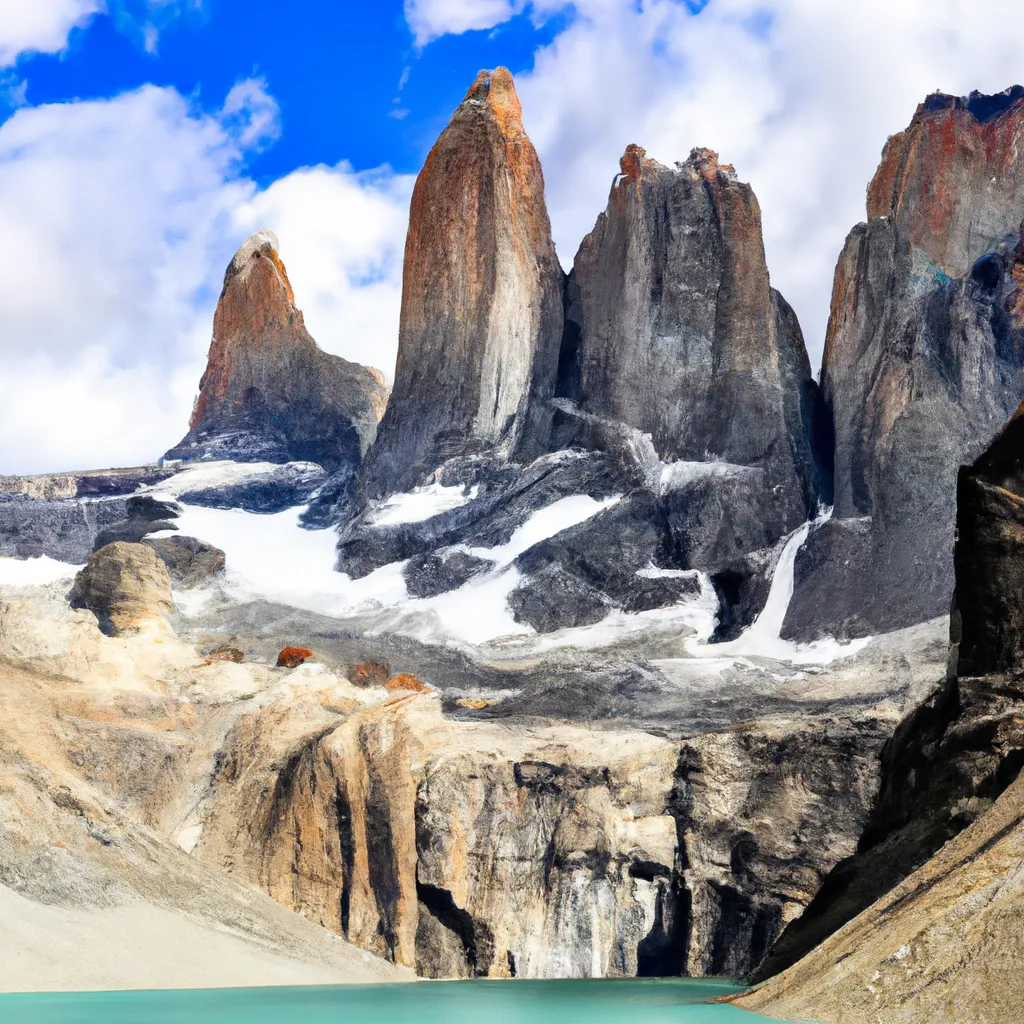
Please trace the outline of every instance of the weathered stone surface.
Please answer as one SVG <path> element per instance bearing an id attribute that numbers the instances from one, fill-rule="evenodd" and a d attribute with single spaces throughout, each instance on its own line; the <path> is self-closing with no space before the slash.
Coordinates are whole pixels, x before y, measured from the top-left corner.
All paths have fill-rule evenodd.
<path id="1" fill-rule="evenodd" d="M 166 565 L 173 584 L 186 589 L 204 584 L 223 574 L 226 563 L 225 553 L 212 545 L 189 536 L 173 536 L 164 538 L 148 539 L 143 542 L 153 549 Z"/>
<path id="2" fill-rule="evenodd" d="M 562 498 L 584 494 L 599 500 L 621 492 L 625 484 L 609 458 L 601 453 L 575 450 L 549 454 L 509 475 L 497 473 L 495 480 L 483 467 L 474 467 L 484 474 L 475 500 L 419 522 L 375 525 L 373 507 L 340 528 L 337 568 L 357 579 L 382 566 L 418 556 L 426 558 L 441 549 L 459 544 L 471 547 L 493 547 L 508 542 L 515 530 L 534 512 Z M 459 462 L 449 478 L 443 472 L 441 482 L 447 486 L 475 484 L 475 473 L 461 474 L 467 467 Z"/>
<path id="3" fill-rule="evenodd" d="M 174 502 L 142 493 L 127 499 L 124 504 L 125 519 L 113 524 L 100 531 L 96 536 L 93 551 L 115 542 L 139 543 L 151 533 L 177 529 L 174 521 L 180 513 L 180 507 Z"/>
<path id="4" fill-rule="evenodd" d="M 364 662 L 352 665 L 346 676 L 354 685 L 362 687 L 384 686 L 391 676 L 388 665 L 377 662 Z"/>
<path id="5" fill-rule="evenodd" d="M 752 190 L 709 150 L 694 150 L 687 161 L 669 169 L 646 157 L 644 150 L 634 145 L 626 150 L 606 208 L 576 254 L 573 276 L 579 299 L 569 305 L 569 317 L 579 317 L 574 330 L 567 328 L 566 345 L 577 350 L 574 358 L 564 351 L 559 393 L 578 398 L 585 412 L 624 423 L 649 435 L 662 461 L 722 462 L 758 470 L 757 482 L 763 494 L 758 511 L 767 535 L 754 545 L 770 543 L 805 519 L 822 495 L 821 472 L 814 447 L 819 427 L 820 405 L 799 326 L 789 306 L 770 287 L 761 234 L 760 211 Z"/>
<path id="6" fill-rule="evenodd" d="M 419 482 L 450 456 L 487 449 L 502 457 L 532 460 L 548 447 L 551 411 L 547 402 L 553 393 L 562 327 L 562 273 L 553 244 L 544 199 L 544 184 L 538 157 L 523 128 L 520 106 L 509 71 L 501 67 L 492 72 L 481 72 L 427 158 L 414 188 L 406 248 L 398 358 L 393 393 L 362 475 L 361 487 L 369 497 L 405 490 Z"/>
<path id="7" fill-rule="evenodd" d="M 1021 250 L 1017 243 L 1024 204 L 1024 168 L 1015 157 L 1024 133 L 1024 103 L 1019 89 L 1002 96 L 957 99 L 936 93 L 920 106 L 909 128 L 889 141 L 868 194 L 868 222 L 853 229 L 837 264 L 821 382 L 835 428 L 835 515 L 842 520 L 871 517 L 868 549 L 848 567 L 840 549 L 826 553 L 817 569 L 798 565 L 798 594 L 785 626 L 785 635 L 802 639 L 823 631 L 856 636 L 902 626 L 939 614 L 947 607 L 953 583 L 952 555 L 956 467 L 977 457 L 1024 394 L 1024 322 L 1020 315 Z M 818 547 L 833 537 L 844 543 L 838 533 L 821 534 Z"/>
<path id="8" fill-rule="evenodd" d="M 404 576 L 409 594 L 420 598 L 431 597 L 460 587 L 475 576 L 492 566 L 492 562 L 456 549 L 443 549 L 437 552 L 417 555 L 410 559 L 404 570 Z"/>
<path id="9" fill-rule="evenodd" d="M 188 504 L 214 508 L 237 509 L 253 512 L 271 514 L 304 504 L 328 482 L 328 476 L 320 465 L 307 462 L 295 462 L 264 467 L 256 467 L 254 471 L 236 475 L 226 473 L 223 480 L 217 481 L 209 479 L 194 483 L 189 480 L 189 473 L 184 473 L 171 485 L 177 497 Z M 350 482 L 352 473 L 349 468 L 346 479 Z M 334 480 L 340 473 L 329 479 Z"/>
<path id="10" fill-rule="evenodd" d="M 313 652 L 306 648 L 289 645 L 282 648 L 277 657 L 277 667 L 295 668 L 303 664 L 305 661 L 313 656 Z"/>
<path id="11" fill-rule="evenodd" d="M 856 853 L 833 870 L 804 915 L 785 932 L 758 973 L 765 978 L 808 957 L 786 976 L 804 979 L 812 992 L 835 965 L 830 957 L 809 951 L 833 935 L 822 949 L 845 948 L 837 930 L 860 914 L 855 929 L 869 921 L 884 925 L 887 941 L 914 921 L 900 919 L 894 908 L 937 885 L 944 873 L 936 865 L 950 862 L 939 851 L 949 842 L 971 845 L 958 835 L 993 806 L 1024 768 L 1024 694 L 1019 673 L 1024 656 L 1024 597 L 1020 565 L 1024 503 L 1017 492 L 1024 490 L 1024 424 L 1019 412 L 972 466 L 961 468 L 957 492 L 956 599 L 951 621 L 949 675 L 939 691 L 903 721 L 882 755 L 882 786 Z M 932 1004 L 928 995 L 901 976 L 877 1002 L 879 1013 L 908 1001 L 917 1015 Z M 916 945 L 933 945 L 935 959 L 949 957 L 948 936 L 925 938 L 933 924 L 924 917 L 917 923 Z M 979 908 L 970 911 L 954 902 L 939 902 L 939 911 L 960 918 L 979 917 Z M 979 884 L 979 877 L 961 861 L 958 885 L 970 890 Z M 956 950 L 952 972 L 971 974 L 976 968 Z M 779 999 L 788 994 L 782 980 L 768 988 Z M 867 909 L 884 896 L 888 910 Z M 968 935 L 983 924 L 965 924 Z"/>
<path id="12" fill-rule="evenodd" d="M 1001 1024 L 1021 1018 L 1020 965 L 1024 952 L 1024 778 L 1019 778 L 987 812 L 881 900 L 783 974 L 736 1002 L 742 1007 L 782 1019 L 823 1021 L 829 1024 L 876 1024 L 880 1021 L 932 1024 L 937 1021 Z"/>
<path id="13" fill-rule="evenodd" d="M 125 498 L 117 497 L 94 501 L 71 499 L 37 499 L 21 494 L 0 494 L 0 556 L 24 558 L 46 556 L 72 564 L 84 564 L 94 549 L 97 535 L 109 526 L 123 522 L 127 514 Z"/>
<path id="14" fill-rule="evenodd" d="M 227 268 L 214 320 L 213 339 L 188 435 L 164 456 L 168 459 L 230 459 L 243 462 L 315 462 L 331 472 L 343 466 L 356 467 L 373 439 L 388 396 L 381 373 L 321 351 L 306 330 L 272 232 L 264 229 L 250 237 L 240 248 Z"/>
<path id="15" fill-rule="evenodd" d="M 112 636 L 148 630 L 165 631 L 169 629 L 167 619 L 175 610 L 171 589 L 171 581 L 166 565 L 149 546 L 115 541 L 91 555 L 87 564 L 77 575 L 69 597 L 72 607 L 88 609 L 96 615 L 102 631 Z"/>
<path id="16" fill-rule="evenodd" d="M 748 972 L 786 921 L 798 914 L 835 860 L 851 850 L 877 783 L 877 755 L 886 727 L 840 720 L 777 719 L 676 742 L 629 729 L 456 723 L 440 715 L 436 696 L 405 694 L 363 709 L 326 731 L 311 724 L 301 736 L 281 718 L 282 705 L 246 714 L 231 733 L 222 762 L 230 775 L 217 785 L 197 852 L 206 861 L 222 864 L 307 916 L 394 961 L 434 977 L 575 977 Z"/>
<path id="17" fill-rule="evenodd" d="M 1020 408 L 994 442 L 972 466 L 960 468 L 957 492 L 957 535 L 955 553 L 956 587 L 953 640 L 957 645 L 957 671 L 968 676 L 1019 672 L 1024 666 L 1024 419 Z"/>

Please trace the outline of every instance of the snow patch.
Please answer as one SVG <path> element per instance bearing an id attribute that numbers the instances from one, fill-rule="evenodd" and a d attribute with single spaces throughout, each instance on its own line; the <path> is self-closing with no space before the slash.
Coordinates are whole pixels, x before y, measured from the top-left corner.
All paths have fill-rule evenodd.
<path id="1" fill-rule="evenodd" d="M 870 642 L 870 637 L 842 643 L 830 637 L 804 644 L 782 639 L 781 632 L 793 593 L 796 556 L 811 531 L 830 519 L 833 511 L 830 507 L 816 519 L 805 523 L 790 535 L 783 549 L 773 575 L 765 606 L 752 624 L 734 641 L 716 644 L 708 644 L 709 633 L 687 642 L 685 649 L 694 657 L 718 659 L 723 658 L 763 657 L 795 664 L 828 664 L 840 658 L 848 657 L 860 651 Z"/>
<path id="2" fill-rule="evenodd" d="M 176 498 L 192 492 L 236 485 L 258 480 L 274 480 L 289 470 L 297 476 L 316 480 L 325 477 L 323 469 L 317 464 L 305 462 L 296 462 L 280 464 L 266 462 L 242 463 L 225 460 L 188 463 L 171 477 L 148 489 L 156 497 L 167 497 Z"/>
<path id="3" fill-rule="evenodd" d="M 367 521 L 372 526 L 385 526 L 424 521 L 451 509 L 457 508 L 475 499 L 480 489 L 476 484 L 468 491 L 461 485 L 446 487 L 436 483 L 411 491 L 392 495 L 370 514 Z"/>
<path id="4" fill-rule="evenodd" d="M 10 557 L 0 557 L 0 585 L 13 586 L 38 586 L 45 585 L 73 577 L 83 566 L 61 562 L 44 555 L 37 557 L 25 559 Z"/>
<path id="5" fill-rule="evenodd" d="M 508 597 L 523 578 L 511 563 L 531 546 L 587 519 L 620 500 L 619 496 L 598 501 L 584 494 L 563 498 L 533 513 L 502 546 L 468 548 L 473 555 L 494 561 L 494 568 L 453 591 L 425 599 L 410 599 L 404 580 L 405 561 L 388 564 L 357 580 L 334 570 L 336 534 L 330 530 L 308 531 L 299 526 L 300 507 L 271 515 L 185 505 L 176 523 L 180 535 L 194 536 L 224 550 L 227 558 L 226 590 L 238 600 L 261 598 L 337 618 L 377 612 L 387 613 L 371 632 L 392 631 L 427 641 L 454 640 L 475 645 L 508 636 L 534 634 L 532 628 L 515 622 L 508 607 Z M 213 592 L 195 592 L 183 612 L 197 614 Z M 169 530 L 151 536 L 171 536 Z"/>

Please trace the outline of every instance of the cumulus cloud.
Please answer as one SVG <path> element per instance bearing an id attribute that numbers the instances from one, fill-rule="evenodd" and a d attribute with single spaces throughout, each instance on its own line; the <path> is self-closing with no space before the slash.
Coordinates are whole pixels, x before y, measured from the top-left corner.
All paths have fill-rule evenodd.
<path id="1" fill-rule="evenodd" d="M 93 15 L 105 9 L 103 0 L 0 0 L 0 67 L 13 64 L 20 53 L 30 51 L 53 53 L 63 50 L 71 30 L 88 22 Z"/>
<path id="2" fill-rule="evenodd" d="M 282 244 L 282 254 L 309 332 L 326 351 L 382 369 L 390 378 L 393 372 L 397 349 L 402 263 L 413 176 L 395 176 L 385 169 L 357 174 L 348 163 L 300 169 L 277 181 L 236 210 L 237 234 L 247 235 L 265 224 L 272 227 Z"/>
<path id="3" fill-rule="evenodd" d="M 264 222 L 278 232 L 300 304 L 308 294 L 310 329 L 323 331 L 327 348 L 352 355 L 373 354 L 388 372 L 392 369 L 399 288 L 398 259 L 407 211 L 407 183 L 388 174 L 357 175 L 346 166 L 298 171 L 262 191 L 241 171 L 245 152 L 274 136 L 275 122 L 263 84 L 249 81 L 233 89 L 223 111 L 204 115 L 173 89 L 150 86 L 111 99 L 22 108 L 0 127 L 0 233 L 7 256 L 0 278 L 0 388 L 0 472 L 34 472 L 94 465 L 130 464 L 153 459 L 183 435 L 209 343 L 213 312 L 225 265 L 249 232 Z M 349 298 L 350 308 L 331 307 L 330 295 Z"/>
<path id="4" fill-rule="evenodd" d="M 1019 0 L 859 0 L 709 0 L 706 5 L 690 0 L 542 0 L 526 6 L 479 0 L 459 0 L 461 21 L 497 24 L 524 10 L 539 20 L 559 10 L 570 11 L 569 24 L 536 56 L 532 72 L 517 77 L 527 128 L 543 159 L 552 222 L 562 260 L 568 264 L 604 204 L 624 146 L 635 141 L 664 163 L 682 159 L 697 145 L 715 148 L 756 190 L 762 209 L 767 253 L 773 283 L 791 300 L 801 318 L 814 361 L 820 356 L 835 262 L 847 231 L 864 216 L 864 194 L 887 136 L 905 128 L 919 101 L 936 88 L 961 95 L 973 89 L 999 91 L 1021 79 L 1024 26 Z M 443 26 L 447 3 L 425 25 Z"/>
<path id="5" fill-rule="evenodd" d="M 487 29 L 503 23 L 522 11 L 527 5 L 525 0 L 405 0 L 405 17 L 418 45 L 422 46 L 434 39 L 447 34 L 460 34 L 472 30 Z"/>

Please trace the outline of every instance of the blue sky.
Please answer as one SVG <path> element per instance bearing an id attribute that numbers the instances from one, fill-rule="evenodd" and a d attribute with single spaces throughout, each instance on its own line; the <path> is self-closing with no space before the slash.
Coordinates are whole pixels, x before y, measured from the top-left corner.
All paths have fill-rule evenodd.
<path id="1" fill-rule="evenodd" d="M 625 145 L 637 142 L 663 163 L 684 159 L 694 145 L 714 148 L 753 187 L 760 202 L 770 277 L 799 315 L 814 365 L 822 350 L 835 262 L 848 230 L 864 216 L 864 192 L 887 136 L 903 128 L 928 92 L 998 91 L 1024 79 L 1024 7 L 1016 0 L 696 0 L 307 0 L 291 3 L 231 0 L 0 0 L 0 231 L 6 257 L 0 283 L 0 474 L 137 463 L 156 458 L 184 433 L 209 344 L 212 316 L 225 265 L 247 235 L 265 225 L 275 232 L 312 336 L 328 351 L 392 372 L 396 351 L 402 256 L 411 187 L 422 160 L 479 69 L 504 64 L 515 72 L 526 126 L 543 163 L 548 208 L 560 257 L 566 267 L 603 206 Z"/>
<path id="2" fill-rule="evenodd" d="M 504 63 L 516 72 L 530 69 L 536 49 L 551 42 L 567 19 L 566 13 L 537 24 L 524 13 L 493 29 L 443 37 L 417 48 L 400 0 L 279 3 L 266 0 L 206 0 L 200 8 L 189 7 L 165 20 L 152 53 L 145 50 L 146 5 L 96 16 L 70 33 L 67 49 L 58 54 L 26 54 L 17 65 L 17 77 L 27 83 L 23 98 L 30 105 L 107 97 L 148 83 L 171 86 L 211 113 L 221 107 L 225 95 L 238 80 L 260 77 L 280 108 L 281 134 L 275 143 L 247 160 L 248 173 L 262 186 L 299 167 L 348 160 L 360 169 L 388 164 L 398 172 L 415 172 L 479 69 Z"/>

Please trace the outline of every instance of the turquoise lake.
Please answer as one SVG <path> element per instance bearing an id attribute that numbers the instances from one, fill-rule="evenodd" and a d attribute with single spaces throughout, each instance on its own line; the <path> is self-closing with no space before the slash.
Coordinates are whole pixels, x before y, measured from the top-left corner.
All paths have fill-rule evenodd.
<path id="1" fill-rule="evenodd" d="M 323 1024 L 345 1022 L 358 1024 L 485 1024 L 744 1024 L 768 1019 L 723 1004 L 708 1004 L 709 999 L 743 990 L 739 987 L 719 980 L 666 979 L 645 981 L 478 981 L 287 988 L 185 990 L 169 991 L 21 994 L 0 995 L 0 1020 L 5 1024 L 292 1024 Z"/>

